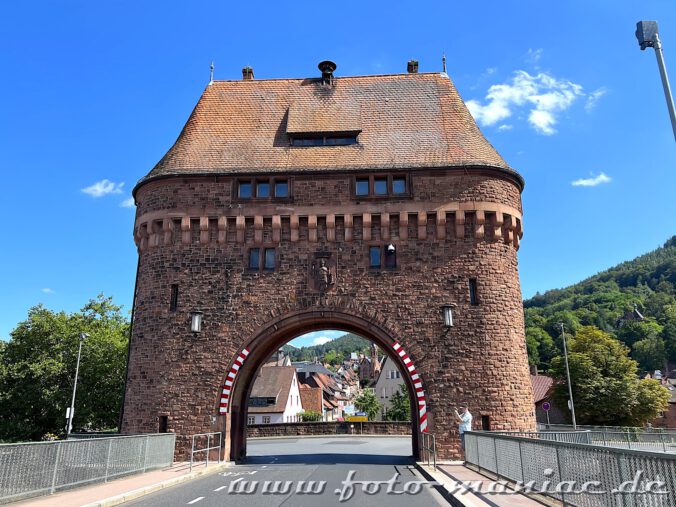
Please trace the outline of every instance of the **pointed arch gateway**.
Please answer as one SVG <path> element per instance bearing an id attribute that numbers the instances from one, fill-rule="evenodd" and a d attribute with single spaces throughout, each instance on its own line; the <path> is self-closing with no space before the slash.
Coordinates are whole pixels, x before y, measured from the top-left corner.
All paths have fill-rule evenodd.
<path id="1" fill-rule="evenodd" d="M 294 312 L 273 320 L 266 325 L 244 344 L 232 359 L 218 394 L 218 411 L 221 417 L 221 429 L 225 434 L 225 457 L 234 460 L 243 459 L 246 455 L 246 429 L 247 403 L 258 369 L 280 346 L 296 337 L 309 332 L 327 329 L 333 329 L 354 333 L 374 342 L 397 366 L 403 372 L 411 405 L 412 453 L 417 459 L 419 450 L 418 438 L 420 432 L 427 432 L 429 413 L 423 378 L 414 363 L 406 348 L 405 341 L 373 315 L 367 316 L 355 311 L 346 309 L 326 309 L 318 308 Z"/>

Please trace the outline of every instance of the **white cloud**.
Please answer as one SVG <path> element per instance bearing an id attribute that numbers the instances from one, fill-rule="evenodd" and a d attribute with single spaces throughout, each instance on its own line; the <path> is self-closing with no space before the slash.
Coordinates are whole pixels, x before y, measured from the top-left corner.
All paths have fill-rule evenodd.
<path id="1" fill-rule="evenodd" d="M 120 207 L 129 208 L 131 208 L 135 206 L 134 198 L 133 197 L 129 197 L 131 198 L 126 199 L 120 203 Z"/>
<path id="2" fill-rule="evenodd" d="M 607 93 L 607 89 L 604 87 L 602 87 L 592 92 L 587 96 L 587 100 L 584 107 L 586 111 L 591 111 L 596 105 L 601 97 Z"/>
<path id="3" fill-rule="evenodd" d="M 42 291 L 43 293 L 48 294 L 53 294 L 56 292 L 53 289 L 49 288 L 43 288 Z"/>
<path id="4" fill-rule="evenodd" d="M 526 60 L 527 62 L 535 64 L 536 63 L 541 59 L 544 52 L 544 49 L 540 48 L 536 49 L 529 48 L 526 56 Z"/>
<path id="5" fill-rule="evenodd" d="M 613 180 L 602 171 L 598 176 L 594 177 L 578 179 L 570 183 L 572 186 L 576 186 L 593 187 L 601 184 L 608 183 Z"/>
<path id="6" fill-rule="evenodd" d="M 99 198 L 109 194 L 121 194 L 124 182 L 119 183 L 115 183 L 106 179 L 101 180 L 88 187 L 81 189 L 82 192 L 87 194 L 95 198 Z"/>
<path id="7" fill-rule="evenodd" d="M 507 131 L 512 129 L 513 127 L 513 125 L 509 124 L 502 124 L 496 129 L 499 131 Z"/>
<path id="8" fill-rule="evenodd" d="M 325 336 L 321 336 L 316 338 L 312 341 L 313 346 L 314 345 L 322 345 L 331 341 L 333 339 Z"/>
<path id="9" fill-rule="evenodd" d="M 571 107 L 578 97 L 583 96 L 582 86 L 567 80 L 559 79 L 546 73 L 540 73 L 532 75 L 525 71 L 521 70 L 515 72 L 511 82 L 491 85 L 486 96 L 487 102 L 484 106 L 477 100 L 467 100 L 467 105 L 474 118 L 483 126 L 492 126 L 512 116 L 514 112 L 520 109 L 529 109 L 528 120 L 531 126 L 540 134 L 549 135 L 556 133 L 554 126 L 558 120 L 558 115 Z"/>

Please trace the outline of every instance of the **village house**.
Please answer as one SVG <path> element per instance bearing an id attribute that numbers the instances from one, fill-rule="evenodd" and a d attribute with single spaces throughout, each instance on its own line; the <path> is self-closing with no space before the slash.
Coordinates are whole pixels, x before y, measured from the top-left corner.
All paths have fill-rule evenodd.
<path id="1" fill-rule="evenodd" d="M 376 345 L 372 343 L 370 353 L 370 357 L 366 357 L 365 355 L 361 354 L 358 371 L 359 373 L 359 379 L 362 387 L 371 386 L 374 384 L 381 370 L 381 362 L 379 358 L 378 349 Z"/>
<path id="2" fill-rule="evenodd" d="M 391 397 L 400 390 L 400 386 L 404 384 L 402 373 L 400 371 L 389 357 L 385 357 L 381 366 L 381 370 L 378 376 L 375 386 L 375 393 L 382 405 L 381 412 L 376 416 L 376 420 L 382 421 L 386 419 L 386 415 L 391 405 Z"/>
<path id="3" fill-rule="evenodd" d="M 248 409 L 247 424 L 264 424 L 294 422 L 298 421 L 298 414 L 303 412 L 298 380 L 295 368 L 291 366 L 262 366 L 255 380 L 248 402 Z"/>

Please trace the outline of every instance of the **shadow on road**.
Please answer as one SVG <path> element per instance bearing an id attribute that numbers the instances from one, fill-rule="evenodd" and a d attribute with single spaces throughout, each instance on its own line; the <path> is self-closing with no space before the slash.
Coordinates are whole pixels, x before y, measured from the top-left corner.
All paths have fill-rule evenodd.
<path id="1" fill-rule="evenodd" d="M 241 464 L 367 464 L 390 465 L 410 464 L 415 462 L 412 456 L 365 454 L 329 453 L 314 453 L 312 454 L 279 454 L 248 456 L 244 459 L 236 463 Z"/>

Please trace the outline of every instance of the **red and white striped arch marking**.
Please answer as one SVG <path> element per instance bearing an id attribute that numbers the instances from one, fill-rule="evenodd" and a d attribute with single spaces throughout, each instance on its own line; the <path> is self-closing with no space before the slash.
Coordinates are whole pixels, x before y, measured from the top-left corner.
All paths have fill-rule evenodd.
<path id="1" fill-rule="evenodd" d="M 424 433 L 428 433 L 427 424 L 427 418 L 426 399 L 421 380 L 414 365 L 408 355 L 398 342 L 394 342 L 393 347 L 395 351 L 402 359 L 413 382 L 418 401 L 420 424 L 420 431 Z"/>
<path id="2" fill-rule="evenodd" d="M 228 412 L 231 392 L 234 380 L 240 368 L 250 352 L 246 347 L 239 354 L 227 376 L 222 392 L 220 403 L 220 413 L 223 414 Z"/>

